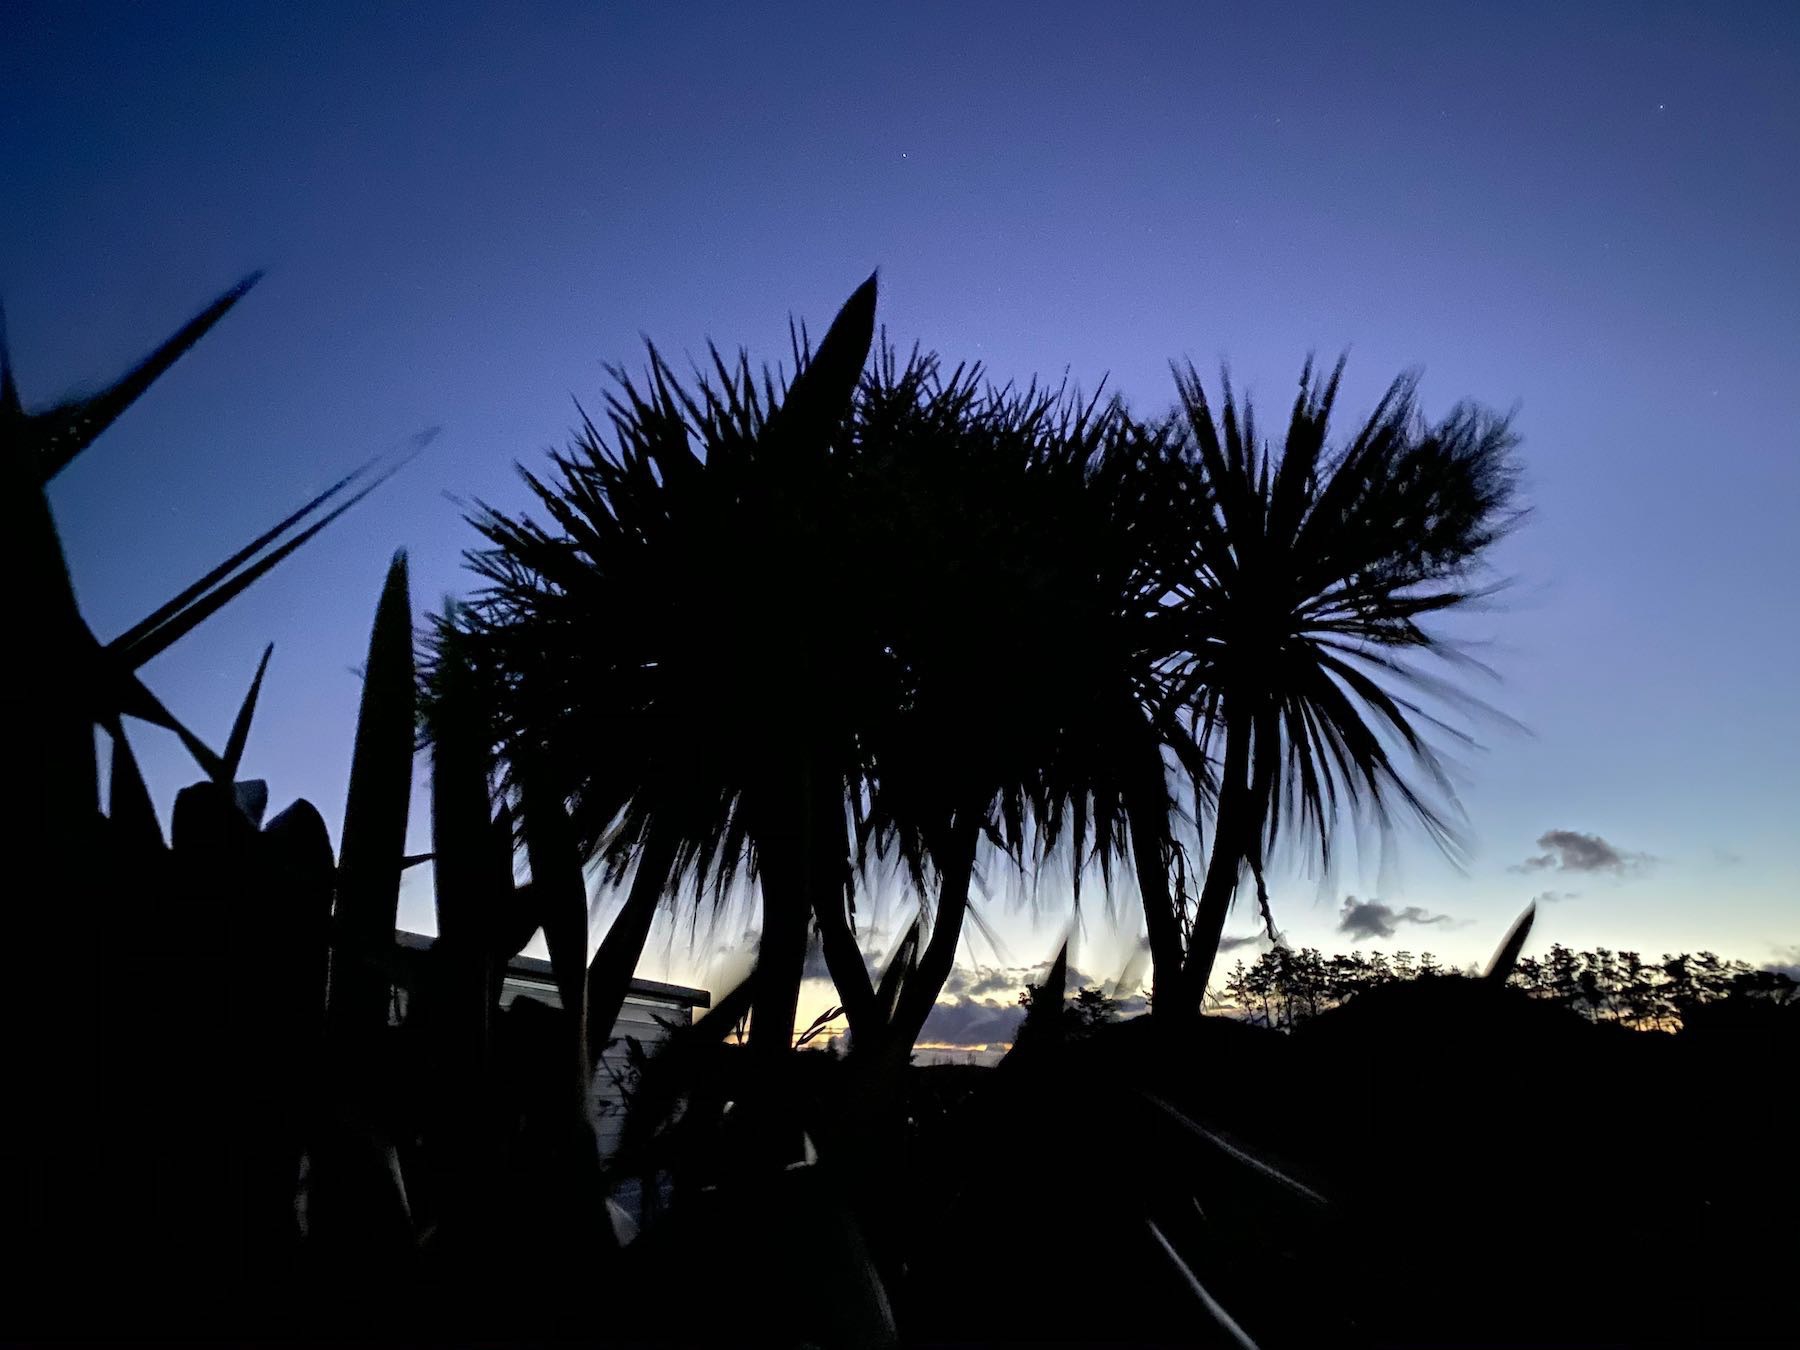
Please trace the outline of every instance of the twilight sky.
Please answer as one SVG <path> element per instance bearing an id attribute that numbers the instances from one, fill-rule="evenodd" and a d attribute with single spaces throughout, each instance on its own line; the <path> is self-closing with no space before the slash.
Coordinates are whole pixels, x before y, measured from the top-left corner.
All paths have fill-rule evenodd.
<path id="1" fill-rule="evenodd" d="M 821 329 L 841 298 L 877 264 L 887 328 L 1010 377 L 1066 372 L 1088 389 L 1103 377 L 1144 411 L 1170 401 L 1169 357 L 1221 362 L 1273 412 L 1309 351 L 1350 353 L 1343 426 L 1404 366 L 1422 365 L 1428 412 L 1466 396 L 1517 410 L 1534 518 L 1497 559 L 1514 583 L 1499 609 L 1458 630 L 1487 638 L 1503 681 L 1480 691 L 1524 724 L 1465 762 L 1474 864 L 1459 875 L 1413 835 L 1332 880 L 1275 880 L 1276 914 L 1294 942 L 1434 950 L 1457 963 L 1483 958 L 1527 899 L 1549 892 L 1533 944 L 1715 950 L 1754 961 L 1799 960 L 1800 650 L 1789 587 L 1800 570 L 1800 430 L 1790 395 L 1800 348 L 1800 9 L 1791 4 L 1339 5 L 472 6 L 11 4 L 0 54 L 0 285 L 27 405 L 108 379 L 245 271 L 270 268 L 253 295 L 52 488 L 81 602 L 101 637 L 110 637 L 356 461 L 430 424 L 445 432 L 404 474 L 146 671 L 150 686 L 204 735 L 220 743 L 265 640 L 277 646 L 245 772 L 270 779 L 275 806 L 306 795 L 335 826 L 341 812 L 364 646 L 387 555 L 406 545 L 421 608 L 464 588 L 458 552 L 472 540 L 445 492 L 521 505 L 511 466 L 565 440 L 574 395 L 597 402 L 604 360 L 638 364 L 641 333 L 677 356 L 713 339 L 780 358 L 790 311 Z M 1000 893 L 985 910 L 1005 950 L 974 947 L 970 965 L 1027 967 L 1051 954 L 1065 906 L 1047 887 L 1040 921 Z M 174 741 L 146 728 L 135 738 L 163 812 L 193 771 Z M 1096 910 L 1077 963 L 1099 977 L 1118 974 L 1133 944 Z M 644 973 L 708 981 L 720 973 L 670 940 Z M 996 628 L 992 662 L 1036 659 L 1032 641 Z M 428 879 L 412 878 L 402 923 L 430 927 Z"/>

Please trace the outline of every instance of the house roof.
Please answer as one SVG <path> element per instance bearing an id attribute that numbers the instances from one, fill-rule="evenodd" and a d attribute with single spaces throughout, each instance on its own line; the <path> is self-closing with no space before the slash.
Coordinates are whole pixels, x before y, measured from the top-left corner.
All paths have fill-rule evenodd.
<path id="1" fill-rule="evenodd" d="M 628 988 L 628 996 L 690 1007 L 708 1008 L 712 1005 L 709 991 L 692 987 L 633 977 Z M 509 960 L 506 973 L 509 978 L 554 985 L 552 966 L 548 961 L 520 954 Z M 422 953 L 430 948 L 434 940 L 432 936 L 396 929 L 395 940 L 398 946 L 411 952 Z"/>

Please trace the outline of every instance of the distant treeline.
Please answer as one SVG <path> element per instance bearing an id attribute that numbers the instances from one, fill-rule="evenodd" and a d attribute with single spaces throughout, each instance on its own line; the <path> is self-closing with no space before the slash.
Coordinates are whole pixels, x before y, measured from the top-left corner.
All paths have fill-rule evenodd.
<path id="1" fill-rule="evenodd" d="M 1800 1000 L 1800 986 L 1785 972 L 1758 968 L 1711 953 L 1664 955 L 1660 962 L 1644 960 L 1639 953 L 1601 948 L 1579 952 L 1557 943 L 1544 958 L 1521 957 L 1508 983 L 1536 998 L 1556 1002 L 1592 1022 L 1610 1022 L 1632 1029 L 1674 1031 L 1697 1006 L 1755 999 L 1785 1006 Z M 1289 1029 L 1373 987 L 1398 982 L 1458 975 L 1429 952 L 1416 956 L 1409 951 L 1326 954 L 1315 948 L 1274 947 L 1250 965 L 1238 960 L 1223 985 L 1225 1007 L 1237 1009 L 1251 1023 Z"/>

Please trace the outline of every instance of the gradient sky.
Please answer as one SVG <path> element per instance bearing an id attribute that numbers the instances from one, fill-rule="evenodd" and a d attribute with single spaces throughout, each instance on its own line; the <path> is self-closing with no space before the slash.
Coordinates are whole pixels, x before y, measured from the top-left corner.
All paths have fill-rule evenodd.
<path id="1" fill-rule="evenodd" d="M 0 54 L 0 285 L 27 405 L 107 379 L 243 272 L 267 266 L 265 283 L 51 489 L 81 601 L 97 632 L 110 637 L 353 463 L 431 423 L 446 431 L 406 472 L 146 672 L 173 710 L 220 743 L 265 640 L 277 645 L 245 772 L 270 779 L 275 805 L 306 795 L 335 827 L 341 812 L 364 646 L 387 555 L 405 545 L 422 609 L 465 587 L 458 554 L 472 539 L 445 492 L 522 505 L 511 465 L 565 440 L 575 396 L 598 401 L 604 361 L 639 362 L 641 333 L 678 355 L 715 340 L 780 358 L 790 312 L 819 327 L 875 265 L 888 329 L 1009 377 L 1068 374 L 1156 411 L 1170 400 L 1167 359 L 1189 355 L 1279 408 L 1307 352 L 1350 352 L 1345 424 L 1403 367 L 1422 365 L 1428 412 L 1466 396 L 1517 412 L 1534 518 L 1496 559 L 1512 589 L 1472 626 L 1504 680 L 1481 691 L 1530 730 L 1493 732 L 1466 765 L 1475 861 L 1459 875 L 1414 837 L 1332 881 L 1276 880 L 1277 915 L 1294 941 L 1341 948 L 1345 896 L 1430 916 L 1375 944 L 1479 961 L 1530 896 L 1551 891 L 1534 939 L 1658 952 L 1707 947 L 1757 962 L 1800 959 L 1800 721 L 1792 580 L 1800 574 L 1799 433 L 1791 392 L 1800 351 L 1800 6 L 1746 5 L 1121 5 L 66 5 L 10 2 Z M 1027 966 L 1051 954 L 1063 904 L 1046 890 L 1041 921 L 998 896 L 987 910 L 1005 951 L 972 950 L 970 962 Z M 193 771 L 174 741 L 146 728 L 135 738 L 163 812 Z M 1600 835 L 1618 865 L 1517 870 L 1532 856 L 1605 863 L 1604 852 L 1539 847 L 1550 830 Z M 1079 964 L 1116 974 L 1132 941 L 1095 923 Z M 1048 642 L 996 625 L 991 662 L 1047 659 Z M 645 973 L 718 979 L 671 938 Z M 430 927 L 428 879 L 410 878 L 402 921 Z"/>

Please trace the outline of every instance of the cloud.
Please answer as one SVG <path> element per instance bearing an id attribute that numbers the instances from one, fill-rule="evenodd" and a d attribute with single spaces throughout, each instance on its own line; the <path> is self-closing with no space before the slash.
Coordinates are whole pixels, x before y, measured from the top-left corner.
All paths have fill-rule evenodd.
<path id="1" fill-rule="evenodd" d="M 1016 998 L 1027 982 L 1038 982 L 1042 977 L 1042 972 L 1028 968 L 984 968 L 973 970 L 956 968 L 945 986 L 946 992 L 975 999 L 983 999 L 1010 994 Z"/>
<path id="2" fill-rule="evenodd" d="M 1713 859 L 1716 865 L 1722 868 L 1727 868 L 1739 865 L 1744 861 L 1742 855 L 1720 846 L 1714 846 L 1712 853 Z"/>
<path id="3" fill-rule="evenodd" d="M 1347 896 L 1341 909 L 1338 931 L 1350 935 L 1354 942 L 1373 938 L 1390 939 L 1396 936 L 1398 925 L 1405 923 L 1428 925 L 1457 922 L 1450 916 L 1430 913 L 1419 906 L 1408 906 L 1399 910 L 1378 901 L 1359 901 L 1355 896 Z"/>
<path id="4" fill-rule="evenodd" d="M 1548 870 L 1564 873 L 1611 873 L 1621 878 L 1642 871 L 1656 861 L 1650 855 L 1621 850 L 1598 835 L 1563 829 L 1553 829 L 1538 837 L 1537 846 L 1543 851 L 1514 866 L 1509 870 L 1525 873 Z"/>
<path id="5" fill-rule="evenodd" d="M 1052 963 L 1048 961 L 1033 966 L 991 967 L 953 967 L 942 991 L 944 995 L 981 999 L 999 998 L 1013 1003 L 1029 984 L 1042 984 Z M 1072 966 L 1066 973 L 1066 988 L 1072 992 L 1081 988 L 1093 986 L 1110 990 L 1113 981 L 1095 977 Z"/>
<path id="6" fill-rule="evenodd" d="M 1547 890 L 1535 894 L 1532 898 L 1532 904 L 1552 904 L 1579 898 L 1580 892 L 1568 892 Z"/>
<path id="7" fill-rule="evenodd" d="M 1027 984 L 1041 984 L 1049 971 L 1049 961 L 1033 967 L 953 968 L 942 993 L 949 1001 L 935 1003 L 919 1038 L 922 1045 L 968 1049 L 984 1046 L 1002 1048 L 1014 1040 L 1025 1010 L 1017 1003 Z M 1115 999 L 1119 1018 L 1128 1018 L 1147 1012 L 1148 1000 L 1140 991 L 1112 991 L 1113 982 L 1094 977 L 1072 966 L 1067 973 L 1067 992 L 1071 998 L 1078 989 L 1098 987 Z"/>
<path id="8" fill-rule="evenodd" d="M 1763 969 L 1783 974 L 1800 984 L 1800 943 L 1789 946 L 1776 948 L 1776 959 L 1765 965 Z"/>
<path id="9" fill-rule="evenodd" d="M 964 1047 L 1008 1045 L 1015 1039 L 1025 1011 L 1014 1003 L 1009 1006 L 993 1000 L 961 998 L 952 1002 L 935 1004 L 925 1022 L 919 1038 L 920 1043 Z"/>

